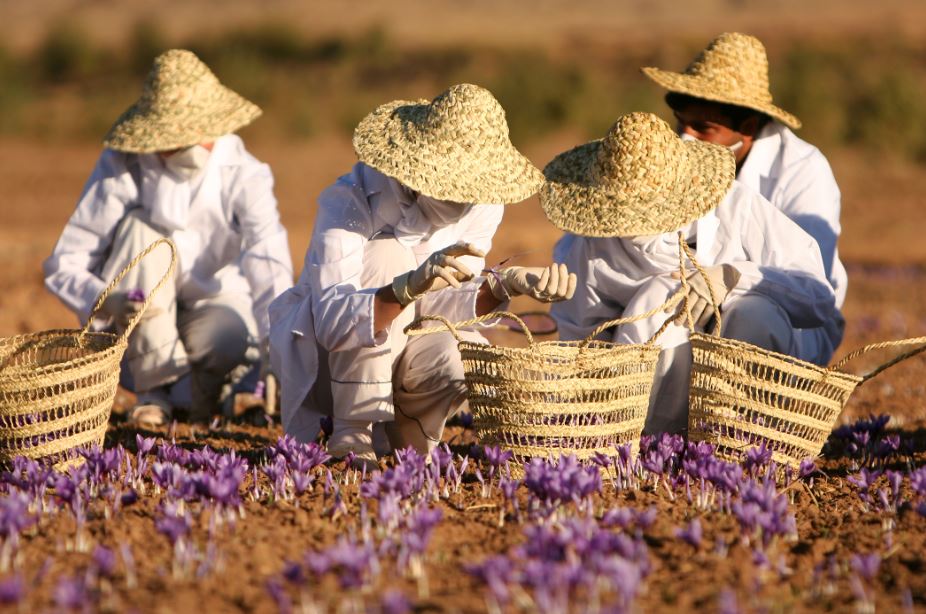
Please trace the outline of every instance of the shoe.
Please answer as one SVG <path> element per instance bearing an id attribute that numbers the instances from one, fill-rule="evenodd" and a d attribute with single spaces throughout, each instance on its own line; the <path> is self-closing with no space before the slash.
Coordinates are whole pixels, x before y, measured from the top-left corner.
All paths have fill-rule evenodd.
<path id="1" fill-rule="evenodd" d="M 137 402 L 128 413 L 128 423 L 147 428 L 164 426 L 169 422 L 172 416 L 172 409 L 167 391 L 163 389 L 156 389 L 137 394 Z"/>
<path id="2" fill-rule="evenodd" d="M 344 420 L 335 418 L 333 422 L 333 432 L 328 442 L 327 451 L 335 459 L 341 460 L 353 453 L 351 468 L 361 470 L 365 468 L 369 472 L 380 469 L 373 446 L 372 429 L 372 423 L 361 421 Z"/>

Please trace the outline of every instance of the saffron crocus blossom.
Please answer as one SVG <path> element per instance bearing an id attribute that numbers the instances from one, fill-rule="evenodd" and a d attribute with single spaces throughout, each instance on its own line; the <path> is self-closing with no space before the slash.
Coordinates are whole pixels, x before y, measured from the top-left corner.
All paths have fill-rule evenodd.
<path id="1" fill-rule="evenodd" d="M 63 610 L 84 610 L 90 608 L 90 593 L 84 581 L 81 577 L 71 577 L 67 576 L 59 579 L 53 590 L 53 598 L 57 606 Z"/>
<path id="2" fill-rule="evenodd" d="M 676 529 L 675 536 L 690 545 L 697 550 L 699 549 L 702 542 L 703 532 L 699 518 L 694 518 L 689 524 L 688 526 L 682 529 Z"/>
<path id="3" fill-rule="evenodd" d="M 22 577 L 18 574 L 0 580 L 0 604 L 10 605 L 20 602 L 25 594 L 25 588 Z"/>
<path id="4" fill-rule="evenodd" d="M 379 570 L 378 561 L 374 551 L 371 546 L 358 543 L 348 538 L 341 538 L 332 546 L 320 552 L 314 552 L 306 554 L 306 566 L 318 577 L 330 572 L 336 575 L 341 588 L 359 588 L 368 583 Z"/>
<path id="5" fill-rule="evenodd" d="M 877 574 L 881 563 L 881 556 L 877 553 L 870 553 L 868 554 L 855 554 L 850 557 L 850 565 L 854 572 L 867 581 L 873 580 Z"/>
<path id="6" fill-rule="evenodd" d="M 93 566 L 98 576 L 102 577 L 111 578 L 115 575 L 116 557 L 113 551 L 101 545 L 97 545 L 94 549 L 92 555 Z"/>

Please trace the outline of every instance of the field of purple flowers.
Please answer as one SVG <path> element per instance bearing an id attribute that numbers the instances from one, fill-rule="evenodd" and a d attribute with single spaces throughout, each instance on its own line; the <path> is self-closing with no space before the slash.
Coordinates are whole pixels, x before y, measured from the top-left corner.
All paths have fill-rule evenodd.
<path id="1" fill-rule="evenodd" d="M 0 475 L 0 604 L 12 611 L 134 611 L 401 612 L 442 610 L 472 612 L 635 612 L 694 607 L 723 612 L 815 610 L 912 611 L 923 607 L 925 595 L 926 467 L 919 467 L 921 443 L 915 433 L 893 430 L 886 415 L 850 423 L 834 431 L 823 459 L 803 463 L 798 471 L 776 467 L 767 449 L 753 448 L 736 464 L 716 459 L 710 445 L 686 443 L 679 437 L 644 438 L 639 456 L 624 447 L 585 466 L 568 457 L 517 465 L 505 450 L 470 445 L 472 431 L 454 427 L 451 441 L 425 458 L 407 449 L 370 476 L 331 461 L 322 446 L 298 444 L 272 428 L 214 425 L 211 430 L 181 425 L 156 435 L 114 426 L 103 449 L 83 450 L 84 462 L 61 474 L 24 460 Z"/>

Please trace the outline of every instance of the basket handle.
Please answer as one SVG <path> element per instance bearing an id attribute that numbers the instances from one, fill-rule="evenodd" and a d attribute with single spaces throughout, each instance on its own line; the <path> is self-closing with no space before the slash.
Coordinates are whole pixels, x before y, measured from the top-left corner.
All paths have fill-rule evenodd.
<path id="1" fill-rule="evenodd" d="M 126 328 L 120 336 L 120 341 L 125 341 L 137 325 L 156 293 L 163 287 L 173 274 L 177 263 L 177 253 L 175 244 L 169 238 L 160 238 L 152 243 L 136 256 L 122 269 L 102 292 L 91 312 L 86 324 L 81 331 L 78 338 L 78 343 L 82 346 L 84 337 L 88 333 L 94 319 L 98 314 L 104 302 L 115 288 L 130 271 L 145 257 L 161 245 L 165 245 L 170 249 L 171 259 L 167 270 L 152 290 L 146 296 L 140 310 L 129 322 Z"/>
<path id="2" fill-rule="evenodd" d="M 582 342 L 580 346 L 580 353 L 585 350 L 594 339 L 601 333 L 609 328 L 623 324 L 635 322 L 652 317 L 660 312 L 669 309 L 685 299 L 685 289 L 682 288 L 677 291 L 664 303 L 644 313 L 610 320 L 602 323 L 587 336 Z M 671 315 L 645 344 L 650 345 L 654 344 L 656 340 L 668 327 L 676 318 Z"/>
<path id="3" fill-rule="evenodd" d="M 862 383 L 873 378 L 885 370 L 909 358 L 926 351 L 926 336 L 891 341 L 880 342 L 867 345 L 852 352 L 843 358 L 829 369 L 831 371 L 841 370 L 846 364 L 862 355 L 875 350 L 894 347 L 900 347 L 913 345 L 920 346 L 912 350 L 905 352 L 894 358 L 880 365 L 872 371 L 862 377 Z"/>
<path id="4" fill-rule="evenodd" d="M 722 325 L 722 316 L 716 298 L 712 282 L 706 272 L 698 262 L 680 231 L 678 235 L 679 245 L 679 272 L 682 289 L 685 293 L 684 304 L 684 312 L 689 331 L 694 332 L 694 325 L 689 298 L 689 293 L 690 286 L 687 280 L 688 275 L 684 262 L 686 256 L 703 279 L 708 290 L 709 297 L 715 316 L 715 325 L 711 333 L 719 338 Z"/>
<path id="5" fill-rule="evenodd" d="M 472 319 L 454 323 L 439 315 L 426 315 L 418 318 L 404 328 L 404 333 L 409 336 L 417 336 L 449 331 L 459 343 L 465 341 L 459 334 L 458 329 L 474 325 L 479 323 L 504 317 L 510 318 L 518 323 L 521 327 L 531 348 L 535 347 L 535 341 L 533 336 L 526 324 L 519 316 L 511 312 L 503 311 L 495 311 Z M 439 327 L 419 328 L 424 321 L 439 321 L 443 326 Z"/>

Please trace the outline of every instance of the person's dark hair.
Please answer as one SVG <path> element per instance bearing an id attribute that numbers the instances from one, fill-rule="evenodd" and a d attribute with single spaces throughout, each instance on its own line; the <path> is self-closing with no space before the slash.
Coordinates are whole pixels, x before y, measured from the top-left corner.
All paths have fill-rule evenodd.
<path id="1" fill-rule="evenodd" d="M 756 117 L 759 130 L 772 119 L 767 115 L 759 111 L 745 107 L 710 100 L 674 92 L 668 92 L 665 97 L 665 101 L 668 106 L 675 111 L 679 111 L 690 105 L 703 104 L 708 104 L 714 106 L 724 115 L 730 118 L 737 129 L 742 126 L 743 122 L 752 117 Z"/>

